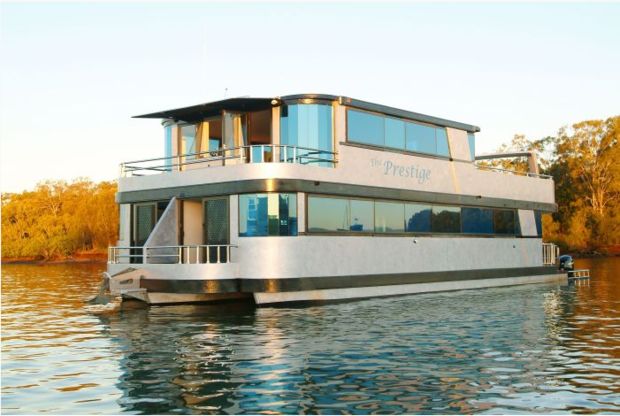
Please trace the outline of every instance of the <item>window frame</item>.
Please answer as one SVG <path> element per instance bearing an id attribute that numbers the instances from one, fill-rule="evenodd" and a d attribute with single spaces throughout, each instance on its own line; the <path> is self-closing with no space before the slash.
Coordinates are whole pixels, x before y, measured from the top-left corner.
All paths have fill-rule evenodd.
<path id="1" fill-rule="evenodd" d="M 344 105 L 345 131 L 345 143 L 348 145 L 375 150 L 379 150 L 416 156 L 420 156 L 429 158 L 433 158 L 443 160 L 452 160 L 451 152 L 450 141 L 446 126 L 442 126 L 401 117 L 397 117 L 374 111 L 367 110 L 349 105 Z M 384 120 L 383 146 L 378 146 L 349 140 L 349 110 L 366 113 L 384 118 L 385 119 L 389 118 L 401 121 L 405 123 L 405 147 L 401 149 L 387 146 L 385 144 L 385 122 Z M 446 133 L 449 155 L 445 156 L 435 153 L 427 153 L 408 150 L 406 147 L 407 138 L 406 133 L 406 123 L 410 123 L 434 128 L 435 129 L 443 129 Z M 437 142 L 436 131 L 435 133 L 435 148 Z"/>

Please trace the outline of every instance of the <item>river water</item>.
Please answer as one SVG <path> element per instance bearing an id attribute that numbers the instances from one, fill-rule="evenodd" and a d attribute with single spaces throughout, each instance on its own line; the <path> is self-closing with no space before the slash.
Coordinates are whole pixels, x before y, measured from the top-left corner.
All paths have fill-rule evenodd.
<path id="1" fill-rule="evenodd" d="M 620 258 L 579 260 L 576 266 L 592 268 L 592 281 L 576 285 L 536 285 L 405 296 L 299 308 L 260 308 L 238 305 L 152 307 L 98 316 L 86 312 L 82 299 L 96 291 L 104 265 L 3 266 L 2 273 L 2 408 L 3 414 L 46 413 L 58 414 L 163 413 L 404 413 L 620 413 Z"/>

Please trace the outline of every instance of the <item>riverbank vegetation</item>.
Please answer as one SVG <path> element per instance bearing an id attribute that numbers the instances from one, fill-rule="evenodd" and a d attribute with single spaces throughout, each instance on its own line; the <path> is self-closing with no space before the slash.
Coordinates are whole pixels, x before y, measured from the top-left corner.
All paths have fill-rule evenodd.
<path id="1" fill-rule="evenodd" d="M 555 180 L 558 209 L 556 213 L 543 216 L 544 240 L 559 244 L 564 251 L 584 253 L 620 254 L 620 115 L 606 120 L 585 121 L 560 129 L 556 136 L 530 140 L 521 135 L 515 136 L 512 142 L 501 146 L 499 151 L 533 149 L 538 152 L 540 173 L 551 175 Z M 63 181 L 49 181 L 39 184 L 34 190 L 16 194 L 2 194 L 2 259 L 51 259 L 86 256 L 105 252 L 108 245 L 114 245 L 118 237 L 118 209 L 114 201 L 116 182 L 94 183 L 83 178 L 70 183 Z M 528 171 L 527 160 L 501 159 L 486 163 L 502 168 L 524 172 Z"/>
<path id="2" fill-rule="evenodd" d="M 49 181 L 41 183 L 33 190 L 20 193 L 6 193 L 2 195 L 2 259 L 48 260 L 72 256 L 82 258 L 96 257 L 96 253 L 105 253 L 108 245 L 115 245 L 118 233 L 118 211 L 114 197 L 117 188 L 115 182 L 94 183 L 84 178 L 69 183 L 64 181 Z"/>
<path id="3" fill-rule="evenodd" d="M 543 237 L 545 241 L 556 243 L 565 251 L 589 254 L 620 254 L 620 115 L 603 120 L 592 120 L 580 122 L 568 127 L 561 128 L 556 136 L 530 140 L 521 135 L 516 135 L 511 143 L 501 146 L 499 151 L 530 149 L 537 150 L 540 173 L 551 175 L 555 182 L 558 211 L 552 214 L 543 215 Z M 528 172 L 527 160 L 505 160 L 495 161 L 495 165 L 506 169 Z"/>

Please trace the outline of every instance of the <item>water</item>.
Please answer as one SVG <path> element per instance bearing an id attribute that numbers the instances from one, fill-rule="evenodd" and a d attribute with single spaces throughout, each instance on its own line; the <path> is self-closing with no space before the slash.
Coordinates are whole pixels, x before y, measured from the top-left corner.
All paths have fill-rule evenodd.
<path id="1" fill-rule="evenodd" d="M 384 413 L 579 413 L 620 412 L 620 258 L 577 261 L 577 266 L 592 268 L 592 282 L 574 286 L 536 285 L 367 300 L 305 308 L 256 308 L 239 305 L 155 307 L 99 316 L 84 311 L 82 298 L 96 291 L 103 265 L 3 266 L 2 274 L 2 412 L 6 414 L 135 413 Z"/>

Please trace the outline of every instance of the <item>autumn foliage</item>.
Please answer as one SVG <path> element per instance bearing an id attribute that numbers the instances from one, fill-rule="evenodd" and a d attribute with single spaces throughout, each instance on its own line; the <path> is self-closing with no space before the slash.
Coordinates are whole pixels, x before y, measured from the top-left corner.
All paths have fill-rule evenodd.
<path id="1" fill-rule="evenodd" d="M 28 191 L 18 194 L 2 194 L 2 257 L 49 259 L 59 257 L 64 257 L 80 252 L 98 251 L 105 252 L 108 245 L 115 245 L 118 232 L 118 209 L 114 197 L 117 188 L 115 182 L 102 182 L 97 184 L 87 180 L 81 179 L 69 183 L 62 181 L 49 181 L 39 184 L 34 191 Z"/>
<path id="2" fill-rule="evenodd" d="M 592 120 L 580 122 L 568 127 L 561 128 L 556 136 L 531 141 L 520 135 L 515 136 L 511 144 L 503 145 L 498 151 L 505 151 L 509 149 L 535 149 L 539 156 L 539 165 L 541 172 L 552 176 L 555 182 L 556 200 L 558 207 L 557 212 L 543 216 L 543 240 L 559 244 L 563 251 L 578 252 L 595 252 L 606 253 L 617 252 L 620 240 L 620 115 L 604 120 Z M 527 171 L 527 163 L 522 160 L 505 160 L 496 162 L 500 167 L 523 172 Z"/>

